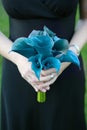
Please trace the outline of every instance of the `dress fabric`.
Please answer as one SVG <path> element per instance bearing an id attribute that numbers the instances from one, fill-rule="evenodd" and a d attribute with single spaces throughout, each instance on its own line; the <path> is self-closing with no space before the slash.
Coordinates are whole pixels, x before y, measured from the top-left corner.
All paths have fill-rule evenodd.
<path id="1" fill-rule="evenodd" d="M 51 89 L 47 92 L 47 98 L 45 103 L 38 103 L 36 99 L 36 95 L 37 95 L 33 88 L 22 78 L 16 66 L 12 63 L 4 58 L 3 61 L 2 87 L 2 98 L 1 96 L 2 101 L 1 126 L 1 130 L 57 130 L 85 130 L 84 104 L 85 82 L 83 64 L 82 60 L 81 55 L 79 57 L 81 65 L 81 69 L 80 69 L 75 65 L 71 64 L 59 77 L 53 85 L 51 85 Z M 80 1 L 76 0 L 70 0 L 72 1 L 64 0 L 8 0 L 3 0 L 3 5 L 9 16 L 9 37 L 13 42 L 16 38 L 23 37 L 27 37 L 32 30 L 34 29 L 41 30 L 45 24 L 49 29 L 50 29 L 56 33 L 59 37 L 68 39 L 70 41 L 74 32 L 75 20 L 76 11 L 78 2 Z"/>

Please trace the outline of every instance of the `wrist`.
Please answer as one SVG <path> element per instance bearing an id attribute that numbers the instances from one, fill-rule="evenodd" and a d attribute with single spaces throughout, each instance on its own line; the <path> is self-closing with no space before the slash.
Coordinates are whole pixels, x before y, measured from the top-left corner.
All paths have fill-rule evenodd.
<path id="1" fill-rule="evenodd" d="M 70 62 L 62 62 L 62 67 L 61 65 L 63 71 L 65 69 L 72 63 Z"/>
<path id="2" fill-rule="evenodd" d="M 73 51 L 78 57 L 80 53 L 80 49 L 79 46 L 75 44 L 71 44 L 69 47 L 69 50 Z"/>
<path id="3" fill-rule="evenodd" d="M 13 52 L 13 51 L 9 53 L 10 59 L 9 57 L 10 61 L 11 61 L 16 65 L 18 65 L 21 61 L 21 64 L 24 59 L 27 60 L 27 58 L 16 52 Z"/>

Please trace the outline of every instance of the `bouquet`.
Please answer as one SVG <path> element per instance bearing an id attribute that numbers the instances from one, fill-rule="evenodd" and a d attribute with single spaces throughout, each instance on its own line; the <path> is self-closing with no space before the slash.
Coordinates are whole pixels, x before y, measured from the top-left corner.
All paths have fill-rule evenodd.
<path id="1" fill-rule="evenodd" d="M 24 56 L 27 57 L 29 62 L 32 62 L 32 66 L 31 64 L 32 69 L 35 73 L 35 74 L 39 81 L 40 80 L 40 76 L 41 70 L 45 70 L 51 68 L 55 68 L 57 73 L 60 69 L 62 61 L 63 62 L 71 62 L 77 65 L 78 66 L 80 66 L 80 63 L 78 57 L 70 50 L 69 49 L 69 43 L 67 39 L 61 38 L 60 38 L 53 32 L 48 28 L 45 26 L 44 25 L 43 30 L 34 30 L 30 33 L 28 37 L 21 37 L 15 40 L 12 46 L 11 51 L 15 51 L 15 52 L 19 53 Z M 38 92 L 37 93 L 37 101 L 40 102 L 45 102 L 46 98 L 46 93 L 40 91 Z"/>

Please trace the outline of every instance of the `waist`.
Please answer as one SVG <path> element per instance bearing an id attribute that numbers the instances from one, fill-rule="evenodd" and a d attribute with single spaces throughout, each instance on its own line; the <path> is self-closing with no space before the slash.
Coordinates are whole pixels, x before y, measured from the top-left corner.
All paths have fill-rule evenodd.
<path id="1" fill-rule="evenodd" d="M 71 18 L 73 17 L 67 17 L 69 18 L 59 19 L 61 20 L 57 19 L 29 19 L 25 20 L 19 19 L 10 18 L 10 36 L 9 36 L 11 40 L 12 38 L 13 42 L 14 40 L 20 37 L 26 37 L 30 34 L 32 30 L 42 30 L 44 25 L 45 25 L 50 29 L 57 34 L 57 36 L 65 38 L 69 40 L 72 36 L 74 29 L 74 19 Z M 72 20 L 72 25 L 71 23 Z"/>

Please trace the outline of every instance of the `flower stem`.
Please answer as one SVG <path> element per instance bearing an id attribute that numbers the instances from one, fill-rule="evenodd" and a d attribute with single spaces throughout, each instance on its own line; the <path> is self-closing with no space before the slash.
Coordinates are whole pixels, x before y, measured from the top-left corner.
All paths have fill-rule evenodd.
<path id="1" fill-rule="evenodd" d="M 37 94 L 37 101 L 40 103 L 42 103 L 46 101 L 46 92 L 44 92 L 38 91 Z"/>

